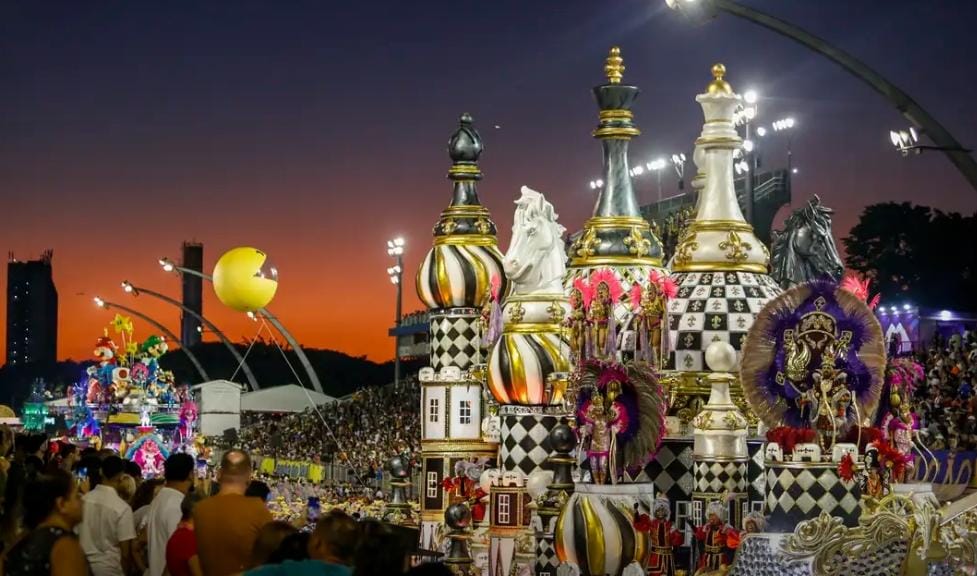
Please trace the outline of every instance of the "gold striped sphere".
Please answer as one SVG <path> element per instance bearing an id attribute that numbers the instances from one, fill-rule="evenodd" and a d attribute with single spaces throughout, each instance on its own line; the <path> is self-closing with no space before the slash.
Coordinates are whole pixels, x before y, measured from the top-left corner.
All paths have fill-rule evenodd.
<path id="1" fill-rule="evenodd" d="M 579 567 L 581 576 L 620 576 L 625 568 L 632 562 L 644 563 L 648 548 L 648 536 L 634 528 L 634 510 L 635 496 L 577 492 L 572 495 L 558 517 L 555 534 L 555 546 L 557 555 L 562 562 L 575 564 Z"/>
<path id="2" fill-rule="evenodd" d="M 500 291 L 503 297 L 508 291 L 508 281 L 504 273 L 502 263 L 502 255 L 495 245 L 473 245 L 444 243 L 436 245 L 429 251 L 418 270 L 416 278 L 416 287 L 419 298 L 428 308 L 435 309 L 460 307 L 479 308 L 485 304 L 491 282 L 492 276 L 498 276 L 502 283 Z"/>

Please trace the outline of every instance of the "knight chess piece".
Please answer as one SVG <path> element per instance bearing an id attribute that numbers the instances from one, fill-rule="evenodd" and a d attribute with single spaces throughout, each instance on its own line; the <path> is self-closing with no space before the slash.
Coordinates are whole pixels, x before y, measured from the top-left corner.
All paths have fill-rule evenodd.
<path id="1" fill-rule="evenodd" d="M 830 278 L 836 281 L 841 279 L 844 268 L 835 244 L 831 226 L 833 210 L 822 205 L 819 197 L 815 194 L 805 206 L 793 212 L 786 220 L 783 231 L 773 231 L 771 266 L 771 276 L 783 289 L 821 278 Z"/>

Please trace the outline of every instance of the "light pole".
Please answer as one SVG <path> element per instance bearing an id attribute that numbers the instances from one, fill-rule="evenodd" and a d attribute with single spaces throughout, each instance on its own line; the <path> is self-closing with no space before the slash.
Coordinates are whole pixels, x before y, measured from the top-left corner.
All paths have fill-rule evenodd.
<path id="1" fill-rule="evenodd" d="M 824 56 L 867 84 L 891 103 L 909 121 L 928 135 L 936 145 L 927 149 L 941 150 L 977 192 L 977 162 L 947 129 L 907 94 L 865 64 L 839 48 L 797 26 L 785 21 L 730 0 L 665 0 L 669 7 L 693 17 L 710 18 L 719 10 L 752 22 L 787 37 Z"/>
<path id="2" fill-rule="evenodd" d="M 684 168 L 686 160 L 686 156 L 683 152 L 678 154 L 672 154 L 671 158 L 671 162 L 679 180 L 678 187 L 680 191 L 684 191 Z"/>
<path id="3" fill-rule="evenodd" d="M 290 347 L 294 350 L 308 377 L 314 389 L 319 393 L 323 393 L 322 386 L 303 349 L 293 336 L 269 310 L 263 308 L 258 310 L 257 314 L 266 319 L 283 336 Z M 164 257 L 158 261 L 165 272 L 176 272 L 180 274 L 188 274 L 196 276 L 210 282 L 214 281 L 212 276 L 176 264 L 171 260 Z"/>
<path id="4" fill-rule="evenodd" d="M 402 320 L 402 287 L 403 265 L 403 257 L 405 242 L 401 236 L 387 241 L 387 251 L 388 255 L 394 258 L 396 263 L 393 267 L 386 268 L 390 281 L 396 286 L 396 328 L 400 328 Z M 395 353 L 394 364 L 395 372 L 394 376 L 395 380 L 395 388 L 399 388 L 401 365 L 399 347 L 399 341 L 400 337 L 398 333 L 395 337 Z"/>
<path id="5" fill-rule="evenodd" d="M 94 300 L 97 307 L 107 310 L 114 308 L 142 319 L 154 326 L 159 330 L 167 337 L 176 342 L 181 341 L 175 334 L 158 321 L 149 316 L 134 309 L 108 301 L 96 296 Z M 185 353 L 192 364 L 200 376 L 202 382 L 208 382 L 210 379 L 205 370 L 196 357 L 189 348 L 181 346 L 180 350 Z"/>
<path id="6" fill-rule="evenodd" d="M 179 301 L 163 294 L 141 287 L 136 287 L 128 281 L 122 281 L 122 287 L 125 292 L 137 297 L 142 293 L 162 301 L 180 308 L 185 313 L 195 318 L 208 328 L 212 332 L 217 335 L 226 348 L 230 351 L 238 365 L 244 373 L 252 390 L 258 390 L 260 387 L 246 362 L 237 349 L 215 325 L 207 319 L 190 308 L 184 305 Z"/>
<path id="7" fill-rule="evenodd" d="M 743 93 L 743 106 L 734 116 L 735 124 L 744 126 L 743 153 L 745 162 L 749 169 L 745 171 L 744 180 L 744 217 L 749 224 L 754 225 L 754 175 L 756 168 L 755 144 L 751 138 L 751 122 L 758 116 L 758 104 L 759 96 L 755 90 L 750 89 Z"/>
<path id="8" fill-rule="evenodd" d="M 792 151 L 791 146 L 792 130 L 795 125 L 795 119 L 792 117 L 788 117 L 776 121 L 772 123 L 772 127 L 775 132 L 785 132 L 787 139 L 787 167 L 789 173 L 792 169 Z"/>

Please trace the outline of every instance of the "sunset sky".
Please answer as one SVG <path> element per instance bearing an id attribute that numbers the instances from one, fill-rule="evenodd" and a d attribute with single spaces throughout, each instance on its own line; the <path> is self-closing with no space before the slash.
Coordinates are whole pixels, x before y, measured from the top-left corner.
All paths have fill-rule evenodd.
<path id="1" fill-rule="evenodd" d="M 407 238 L 405 312 L 418 308 L 412 274 L 430 245 L 432 226 L 450 197 L 445 146 L 461 112 L 471 112 L 485 142 L 481 196 L 499 225 L 503 251 L 508 241 L 514 201 L 524 183 L 547 194 L 568 230 L 578 229 L 594 205 L 587 181 L 600 175 L 600 147 L 590 136 L 598 115 L 589 88 L 603 81 L 602 63 L 610 46 L 621 45 L 626 81 L 643 88 L 633 112 L 643 135 L 631 144 L 633 162 L 690 150 L 703 120 L 694 96 L 705 88 L 713 62 L 724 62 L 734 90 L 758 89 L 763 123 L 788 115 L 796 117 L 794 208 L 815 193 L 836 210 L 835 233 L 842 238 L 866 204 L 888 200 L 916 202 L 969 213 L 977 209 L 977 195 L 938 152 L 904 158 L 892 150 L 887 131 L 909 125 L 883 98 L 830 62 L 779 36 L 728 16 L 695 24 L 666 9 L 664 0 L 557 0 L 472 2 L 375 0 L 371 2 L 5 2 L 0 12 L 0 246 L 24 260 L 52 248 L 60 306 L 59 357 L 84 359 L 112 315 L 91 304 L 95 295 L 139 308 L 179 331 L 178 310 L 121 292 L 122 279 L 179 297 L 179 281 L 159 269 L 158 257 L 178 258 L 182 240 L 203 241 L 208 269 L 227 248 L 249 244 L 267 252 L 280 270 L 280 290 L 270 307 L 306 346 L 331 348 L 384 361 L 392 356 L 393 343 L 385 334 L 394 317 L 394 290 L 386 278 L 385 240 L 398 234 Z M 803 26 L 861 58 L 918 100 L 966 146 L 977 146 L 972 24 L 977 18 L 977 2 L 743 1 Z M 251 339 L 258 326 L 221 306 L 206 285 L 205 313 L 235 340 Z M 783 164 L 785 139 L 760 142 L 766 167 Z M 658 196 L 653 178 L 637 181 L 643 203 Z M 675 188 L 675 177 L 665 176 L 666 194 Z M 137 334 L 143 338 L 152 332 L 137 321 Z"/>

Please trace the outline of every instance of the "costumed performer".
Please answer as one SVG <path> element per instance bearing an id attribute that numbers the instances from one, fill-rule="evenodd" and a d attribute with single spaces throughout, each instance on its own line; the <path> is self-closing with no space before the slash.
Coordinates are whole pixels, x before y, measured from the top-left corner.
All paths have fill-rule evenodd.
<path id="1" fill-rule="evenodd" d="M 706 512 L 707 520 L 705 524 L 696 528 L 695 537 L 703 546 L 703 550 L 696 567 L 695 576 L 706 576 L 717 572 L 721 574 L 725 572 L 731 564 L 733 555 L 739 545 L 740 537 L 738 531 L 724 521 L 725 507 L 723 500 L 714 500 L 707 505 Z"/>

